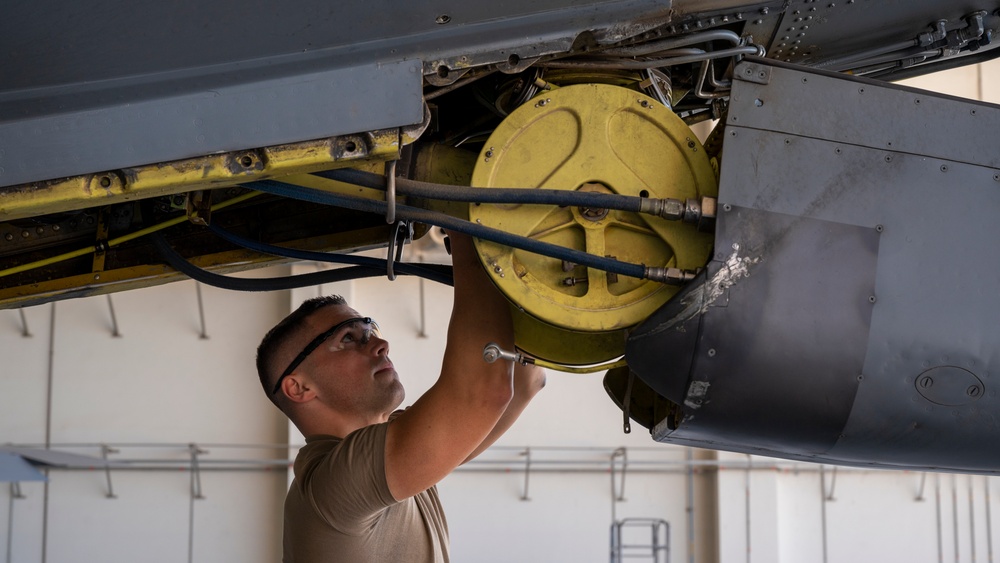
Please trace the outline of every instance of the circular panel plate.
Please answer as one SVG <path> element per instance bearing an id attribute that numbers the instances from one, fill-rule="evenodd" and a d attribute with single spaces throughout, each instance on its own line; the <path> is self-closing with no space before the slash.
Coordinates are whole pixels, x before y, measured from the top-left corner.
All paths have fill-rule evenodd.
<path id="1" fill-rule="evenodd" d="M 667 108 L 639 92 L 602 84 L 582 84 L 560 88 L 537 97 L 517 109 L 500 124 L 482 150 L 473 175 L 473 187 L 520 187 L 595 191 L 633 196 L 685 199 L 717 195 L 717 178 L 704 150 L 690 129 Z M 549 325 L 576 332 L 612 332 L 636 325 L 669 299 L 678 289 L 658 283 L 619 276 L 477 239 L 479 254 L 496 285 L 521 309 Z M 534 205 L 474 205 L 470 206 L 470 219 L 487 226 L 596 255 L 657 267 L 700 268 L 707 263 L 713 240 L 711 234 L 698 232 L 694 226 L 628 212 Z M 623 347 L 624 338 L 614 337 L 615 348 Z"/>

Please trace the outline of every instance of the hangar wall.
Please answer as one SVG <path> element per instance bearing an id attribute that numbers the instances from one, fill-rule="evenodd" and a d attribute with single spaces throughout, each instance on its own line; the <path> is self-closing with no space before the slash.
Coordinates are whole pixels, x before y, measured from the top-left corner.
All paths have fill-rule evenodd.
<path id="1" fill-rule="evenodd" d="M 348 294 L 356 308 L 378 319 L 386 332 L 411 401 L 432 383 L 440 358 L 450 304 L 450 289 L 424 283 L 426 337 L 420 337 L 420 283 L 400 278 L 267 294 L 240 294 L 202 287 L 208 339 L 202 339 L 195 284 L 186 282 L 114 295 L 112 299 L 121 336 L 116 338 L 106 297 L 65 301 L 24 310 L 31 337 L 24 337 L 18 311 L 0 311 L 0 443 L 35 444 L 100 457 L 102 443 L 118 449 L 109 457 L 156 460 L 154 469 L 112 472 L 110 483 L 117 498 L 107 498 L 109 483 L 104 472 L 51 470 L 49 486 L 29 482 L 0 487 L 0 557 L 5 561 L 273 561 L 280 558 L 281 504 L 289 476 L 280 463 L 267 469 L 213 470 L 210 460 L 283 460 L 302 440 L 262 395 L 253 369 L 253 351 L 263 333 L 302 299 L 324 291 Z M 886 561 L 915 562 L 992 560 L 999 492 L 993 478 L 839 469 L 723 453 L 715 461 L 687 466 L 688 450 L 652 443 L 639 427 L 629 436 L 621 434 L 621 414 L 606 398 L 598 375 L 549 374 L 549 384 L 514 427 L 488 454 L 445 480 L 439 488 L 448 513 L 455 561 L 607 561 L 611 517 L 661 518 L 670 522 L 671 562 L 720 560 L 725 563 Z M 1000 103 L 1000 66 L 993 64 L 985 70 L 965 69 L 909 82 L 918 87 Z M 613 487 L 611 453 L 622 446 L 629 452 L 622 502 L 612 502 L 621 490 L 620 459 Z M 201 450 L 200 499 L 192 496 L 191 443 Z M 713 529 L 690 531 L 689 522 L 704 514 L 718 514 Z M 694 492 L 714 478 L 717 502 Z M 258 274 L 269 275 L 314 269 L 308 263 Z M 524 476 L 531 448 L 531 472 Z"/>

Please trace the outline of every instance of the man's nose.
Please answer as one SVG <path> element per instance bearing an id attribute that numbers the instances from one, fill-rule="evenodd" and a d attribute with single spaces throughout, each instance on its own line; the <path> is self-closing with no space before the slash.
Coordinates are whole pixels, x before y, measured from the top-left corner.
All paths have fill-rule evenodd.
<path id="1" fill-rule="evenodd" d="M 374 332 L 371 337 L 370 346 L 373 351 L 376 355 L 388 355 L 389 347 L 388 341 L 384 339 Z"/>

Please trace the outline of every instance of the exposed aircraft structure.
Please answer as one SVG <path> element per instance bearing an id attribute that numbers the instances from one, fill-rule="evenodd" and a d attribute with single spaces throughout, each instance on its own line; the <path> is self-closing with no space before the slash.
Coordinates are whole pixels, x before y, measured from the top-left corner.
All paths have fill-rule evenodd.
<path id="1" fill-rule="evenodd" d="M 0 102 L 0 307 L 16 307 L 190 278 L 241 290 L 277 289 L 373 275 L 419 275 L 448 283 L 447 267 L 397 263 L 399 247 L 436 225 L 475 235 L 484 266 L 515 307 L 519 346 L 526 356 L 573 371 L 590 364 L 613 366 L 604 383 L 614 400 L 661 441 L 826 462 L 987 472 L 1000 470 L 1000 454 L 980 446 L 1000 436 L 994 383 L 1000 334 L 990 329 L 1000 310 L 995 290 L 1000 271 L 990 256 L 998 228 L 990 218 L 1000 206 L 1000 159 L 993 149 L 1000 108 L 899 87 L 887 81 L 994 58 L 1000 0 L 692 1 L 456 3 L 303 3 L 293 11 L 261 2 L 118 2 L 97 9 L 69 3 L 13 5 L 0 25 L 0 46 L 6 55 Z M 333 259 L 351 266 L 292 279 L 248 281 L 223 274 L 289 259 Z M 350 252 L 387 246 L 387 261 L 357 256 Z M 704 144 L 689 127 L 718 120 Z"/>

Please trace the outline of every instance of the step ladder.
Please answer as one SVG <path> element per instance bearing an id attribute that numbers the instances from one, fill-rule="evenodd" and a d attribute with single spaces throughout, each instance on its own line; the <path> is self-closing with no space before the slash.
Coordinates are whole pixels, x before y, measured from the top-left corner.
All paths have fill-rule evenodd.
<path id="1" fill-rule="evenodd" d="M 626 518 L 612 523 L 611 527 L 610 552 L 610 563 L 622 563 L 627 559 L 633 560 L 638 558 L 655 563 L 670 563 L 670 551 L 669 547 L 670 531 L 669 523 L 664 519 L 641 518 Z M 648 542 L 642 538 L 648 538 Z"/>

